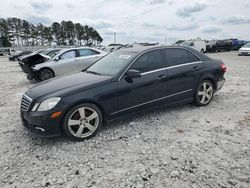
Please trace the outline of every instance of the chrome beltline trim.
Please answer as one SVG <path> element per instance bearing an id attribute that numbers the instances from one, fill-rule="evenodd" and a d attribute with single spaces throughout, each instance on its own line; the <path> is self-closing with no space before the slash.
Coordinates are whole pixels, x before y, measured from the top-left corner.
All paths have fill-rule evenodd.
<path id="1" fill-rule="evenodd" d="M 141 75 L 144 75 L 156 72 L 164 70 L 166 70 L 170 69 L 184 66 L 189 65 L 198 64 L 203 63 L 203 61 L 200 61 L 196 62 L 192 62 L 179 65 L 176 65 L 172 66 L 159 69 L 158 69 L 151 71 L 142 73 Z"/>
<path id="2" fill-rule="evenodd" d="M 124 111 L 138 107 L 143 105 L 158 101 L 164 99 L 172 97 L 180 94 L 188 92 L 194 90 L 192 89 L 188 89 L 190 90 L 186 90 L 178 93 L 173 94 L 160 98 L 156 99 L 143 103 L 137 105 L 127 108 L 121 110 L 111 113 L 111 115 L 113 115 Z"/>

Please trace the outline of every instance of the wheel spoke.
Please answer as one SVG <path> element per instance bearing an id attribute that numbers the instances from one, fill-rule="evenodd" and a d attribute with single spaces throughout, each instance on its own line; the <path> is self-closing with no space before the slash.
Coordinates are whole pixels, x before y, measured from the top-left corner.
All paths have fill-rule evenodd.
<path id="1" fill-rule="evenodd" d="M 206 96 L 204 95 L 202 95 L 201 104 L 202 102 L 204 105 L 205 101 Z"/>
<path id="2" fill-rule="evenodd" d="M 98 114 L 95 112 L 94 111 L 91 115 L 86 118 L 89 122 L 90 121 L 96 118 L 97 116 L 98 118 Z"/>
<path id="3" fill-rule="evenodd" d="M 207 90 L 206 89 L 206 83 L 203 83 L 203 91 Z"/>
<path id="4" fill-rule="evenodd" d="M 205 94 L 203 91 L 198 91 L 198 95 L 201 96 Z"/>
<path id="5" fill-rule="evenodd" d="M 69 127 L 70 126 L 75 125 L 79 125 L 80 124 L 80 120 L 74 120 L 70 119 L 68 122 Z"/>
<path id="6" fill-rule="evenodd" d="M 211 97 L 211 96 L 207 94 L 205 94 L 205 96 L 209 101 Z"/>
<path id="7" fill-rule="evenodd" d="M 79 110 L 78 111 L 81 117 L 81 118 L 85 118 L 85 108 L 79 108 Z"/>
<path id="8" fill-rule="evenodd" d="M 95 127 L 89 123 L 86 123 L 85 126 L 92 132 L 94 132 L 96 128 L 97 127 Z"/>
<path id="9" fill-rule="evenodd" d="M 209 88 L 207 88 L 207 92 L 213 91 L 212 90 L 212 86 L 209 86 Z"/>
<path id="10" fill-rule="evenodd" d="M 80 125 L 78 130 L 77 131 L 75 135 L 78 137 L 81 137 L 84 127 L 84 125 Z"/>

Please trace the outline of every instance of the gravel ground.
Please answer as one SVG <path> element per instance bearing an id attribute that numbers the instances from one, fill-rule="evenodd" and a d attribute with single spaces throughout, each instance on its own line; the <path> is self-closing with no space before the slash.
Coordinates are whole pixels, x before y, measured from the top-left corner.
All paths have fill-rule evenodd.
<path id="1" fill-rule="evenodd" d="M 241 187 L 250 187 L 250 57 L 237 56 L 235 52 L 207 54 L 211 57 L 224 60 L 228 68 L 225 85 L 221 91 L 215 94 L 214 99 L 208 107 L 199 108 L 190 104 L 167 109 L 165 108 L 126 117 L 115 121 L 105 128 L 95 137 L 90 140 L 79 142 L 70 141 L 66 138 L 58 138 L 48 139 L 34 137 L 24 130 L 19 119 L 19 107 L 21 97 L 25 90 L 33 84 L 28 81 L 16 62 L 8 62 L 7 58 L 0 58 L 0 80 L 1 84 L 0 101 L 0 187 L 99 187 L 134 187 L 138 188 L 149 187 Z"/>

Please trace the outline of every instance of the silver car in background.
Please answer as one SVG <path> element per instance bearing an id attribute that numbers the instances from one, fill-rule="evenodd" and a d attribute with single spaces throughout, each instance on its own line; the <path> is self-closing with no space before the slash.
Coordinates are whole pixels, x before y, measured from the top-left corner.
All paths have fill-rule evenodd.
<path id="1" fill-rule="evenodd" d="M 88 47 L 82 47 L 80 48 L 76 48 L 64 49 L 62 50 L 50 60 L 40 64 L 33 66 L 28 74 L 27 78 L 30 80 L 34 79 L 40 81 L 47 80 L 51 78 L 65 74 L 76 72 L 80 72 L 94 63 L 99 59 L 106 55 L 107 53 L 103 51 Z"/>

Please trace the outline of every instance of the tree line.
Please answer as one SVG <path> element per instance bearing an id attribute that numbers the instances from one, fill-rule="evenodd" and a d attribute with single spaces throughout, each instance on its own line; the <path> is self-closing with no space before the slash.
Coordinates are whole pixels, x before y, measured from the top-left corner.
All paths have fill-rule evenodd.
<path id="1" fill-rule="evenodd" d="M 55 22 L 48 26 L 44 25 L 41 23 L 35 25 L 28 21 L 12 17 L 14 18 L 8 18 L 6 19 L 0 18 L 0 45 L 2 44 L 3 47 L 18 46 L 44 46 L 59 45 L 57 46 L 66 45 L 96 45 L 102 42 L 103 40 L 99 33 L 92 27 L 85 25 L 84 26 L 79 23 L 74 23 L 71 21 L 61 21 L 61 23 Z"/>

